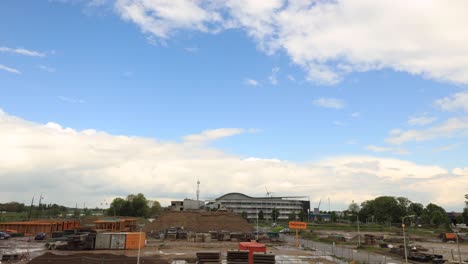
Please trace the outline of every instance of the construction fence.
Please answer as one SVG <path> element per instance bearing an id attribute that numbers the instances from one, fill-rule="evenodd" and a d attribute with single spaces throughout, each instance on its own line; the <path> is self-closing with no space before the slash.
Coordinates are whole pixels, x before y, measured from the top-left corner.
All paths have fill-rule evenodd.
<path id="1" fill-rule="evenodd" d="M 400 257 L 396 255 L 389 256 L 373 253 L 369 251 L 347 247 L 322 243 L 304 239 L 299 239 L 300 246 L 305 250 L 311 250 L 314 256 L 320 258 L 332 260 L 338 263 L 348 263 L 352 261 L 358 261 L 359 263 L 374 264 L 404 264 L 405 262 L 404 256 Z M 459 256 L 458 249 L 448 248 L 426 248 L 429 250 L 425 253 L 432 254 L 442 255 L 444 260 L 459 262 Z M 277 260 L 276 262 L 280 264 L 295 264 L 304 263 L 304 259 L 300 258 L 294 260 L 294 259 Z M 465 260 L 468 259 L 468 249 L 462 248 L 460 250 L 461 260 Z M 295 238 L 290 236 L 283 236 L 283 239 L 290 244 L 294 244 Z"/>

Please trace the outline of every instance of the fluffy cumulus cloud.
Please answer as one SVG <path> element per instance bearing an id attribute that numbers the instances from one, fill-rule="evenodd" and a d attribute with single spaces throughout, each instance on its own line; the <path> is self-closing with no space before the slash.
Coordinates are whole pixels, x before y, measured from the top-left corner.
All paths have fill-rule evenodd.
<path id="1" fill-rule="evenodd" d="M 369 145 L 365 147 L 367 148 L 366 149 L 373 152 L 383 153 L 381 152 L 390 152 L 394 154 L 401 155 L 409 154 L 409 151 L 405 149 L 400 148 L 386 147 L 379 146 L 373 145 Z"/>
<path id="2" fill-rule="evenodd" d="M 249 130 L 238 128 L 220 128 L 218 129 L 206 130 L 199 134 L 194 134 L 185 136 L 184 138 L 184 142 L 192 144 L 202 144 L 210 141 L 217 140 L 222 138 L 229 137 L 237 135 L 248 132 L 249 133 L 253 133 L 258 131 L 255 129 L 247 129 Z"/>
<path id="3" fill-rule="evenodd" d="M 428 125 L 436 121 L 437 119 L 436 117 L 432 116 L 422 115 L 424 116 L 418 116 L 410 117 L 407 122 L 409 125 L 414 126 L 421 126 Z"/>
<path id="4" fill-rule="evenodd" d="M 462 117 L 455 117 L 449 119 L 438 125 L 425 129 L 418 129 L 404 130 L 396 129 L 391 131 L 389 137 L 385 140 L 391 144 L 402 144 L 408 142 L 418 142 L 432 140 L 440 138 L 445 138 L 464 137 L 468 136 L 468 118 Z"/>
<path id="5" fill-rule="evenodd" d="M 452 111 L 461 110 L 467 112 L 468 112 L 468 92 L 461 92 L 452 95 L 448 97 L 443 98 L 436 101 L 435 104 L 437 106 L 443 110 L 448 111 Z"/>
<path id="6" fill-rule="evenodd" d="M 380 195 L 400 195 L 425 203 L 433 200 L 447 207 L 456 209 L 462 206 L 463 198 L 457 199 L 432 186 L 441 186 L 440 179 L 450 178 L 450 193 L 462 193 L 468 177 L 466 168 L 456 169 L 452 172 L 437 166 L 420 165 L 399 159 L 387 159 L 368 156 L 348 156 L 332 157 L 308 163 L 299 163 L 275 159 L 249 158 L 226 153 L 204 144 L 187 144 L 187 141 L 205 141 L 235 135 L 250 130 L 231 129 L 209 130 L 197 135 L 188 136 L 179 142 L 160 141 L 155 139 L 110 134 L 90 129 L 80 131 L 53 123 L 41 124 L 27 121 L 0 111 L 0 177 L 4 188 L 0 194 L 0 200 L 18 200 L 24 202 L 34 194 L 45 193 L 48 202 L 58 202 L 72 206 L 77 202 L 92 206 L 100 204 L 103 200 L 132 193 L 142 192 L 148 197 L 164 201 L 195 196 L 196 180 L 200 178 L 203 199 L 214 198 L 222 194 L 235 191 L 263 197 L 265 185 L 277 195 L 307 195 L 312 201 L 329 196 L 337 209 L 346 207 L 352 200 L 361 201 Z M 361 188 L 364 182 L 367 188 Z M 428 190 L 419 186 L 427 186 Z"/>
<path id="7" fill-rule="evenodd" d="M 461 0 L 445 1 L 429 0 L 417 0 L 409 2 L 404 0 L 389 0 L 375 1 L 371 0 L 339 1 L 312 0 L 308 1 L 290 0 L 273 0 L 269 1 L 253 0 L 116 0 L 115 8 L 121 17 L 138 25 L 142 31 L 162 40 L 169 39 L 176 31 L 191 30 L 213 33 L 234 28 L 244 30 L 257 44 L 259 48 L 269 54 L 280 51 L 285 52 L 295 64 L 302 66 L 309 80 L 320 83 L 332 84 L 338 82 L 348 73 L 382 69 L 387 68 L 419 75 L 433 79 L 457 83 L 468 83 L 468 37 L 465 26 L 468 22 L 465 11 L 468 7 L 468 2 Z"/>

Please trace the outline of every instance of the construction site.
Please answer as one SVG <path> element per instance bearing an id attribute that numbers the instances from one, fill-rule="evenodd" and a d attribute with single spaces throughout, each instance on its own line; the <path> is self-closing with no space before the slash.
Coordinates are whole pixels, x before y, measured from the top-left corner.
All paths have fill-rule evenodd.
<path id="1" fill-rule="evenodd" d="M 2 263 L 78 263 L 164 263 L 203 263 L 212 264 L 217 263 L 248 264 L 258 263 L 265 264 L 275 263 L 275 259 L 284 262 L 296 260 L 302 255 L 308 258 L 307 263 L 335 263 L 331 260 L 316 258 L 312 252 L 301 251 L 300 255 L 293 246 L 289 247 L 280 239 L 278 234 L 274 235 L 267 232 L 257 233 L 253 225 L 239 215 L 229 212 L 186 211 L 181 212 L 173 211 L 167 211 L 151 222 L 146 220 L 126 217 L 106 217 L 98 219 L 79 221 L 75 220 L 67 221 L 40 220 L 24 222 L 12 222 L 0 223 L 0 231 L 8 232 L 9 236 L 0 240 L 0 254 Z"/>
<path id="2" fill-rule="evenodd" d="M 22 222 L 0 222 L 0 231 L 10 235 L 0 240 L 0 254 L 2 263 L 156 263 L 163 264 L 204 263 L 208 264 L 223 263 L 241 264 L 336 263 L 348 263 L 356 260 L 362 263 L 406 263 L 405 253 L 409 263 L 466 263 L 462 260 L 468 259 L 468 246 L 464 244 L 465 236 L 448 233 L 430 236 L 409 235 L 405 237 L 399 232 L 346 231 L 331 230 L 319 230 L 317 225 L 304 223 L 306 228 L 300 232 L 297 241 L 293 229 L 285 228 L 278 232 L 278 228 L 264 223 L 260 227 L 237 214 L 226 211 L 199 211 L 166 211 L 154 220 L 139 219 L 128 217 L 106 217 L 77 220 L 41 220 Z M 287 226 L 289 222 L 277 223 Z"/>

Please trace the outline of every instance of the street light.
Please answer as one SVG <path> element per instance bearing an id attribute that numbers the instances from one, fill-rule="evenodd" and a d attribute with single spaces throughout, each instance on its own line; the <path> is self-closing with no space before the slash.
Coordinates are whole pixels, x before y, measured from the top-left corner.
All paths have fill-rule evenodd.
<path id="1" fill-rule="evenodd" d="M 406 241 L 405 232 L 405 228 L 404 219 L 407 218 L 411 218 L 416 216 L 414 215 L 410 215 L 402 217 L 402 226 L 404 242 L 404 248 L 405 258 L 405 262 L 406 264 L 408 263 L 407 252 Z"/>
<path id="2" fill-rule="evenodd" d="M 455 229 L 456 240 L 458 251 L 459 264 L 463 263 L 462 262 L 461 254 L 460 250 L 459 241 L 458 235 L 459 237 L 459 230 L 457 229 Z"/>
<path id="3" fill-rule="evenodd" d="M 361 235 L 360 234 L 360 230 L 359 215 L 357 214 L 350 214 L 352 217 L 353 215 L 357 217 L 357 222 L 358 238 L 358 246 L 356 247 L 360 248 L 361 241 L 360 240 Z"/>
<path id="4" fill-rule="evenodd" d="M 141 244 L 141 237 L 142 229 L 144 226 L 144 224 L 138 224 L 140 233 L 139 234 L 139 240 L 138 249 L 137 264 L 141 263 L 140 262 L 140 258 Z"/>

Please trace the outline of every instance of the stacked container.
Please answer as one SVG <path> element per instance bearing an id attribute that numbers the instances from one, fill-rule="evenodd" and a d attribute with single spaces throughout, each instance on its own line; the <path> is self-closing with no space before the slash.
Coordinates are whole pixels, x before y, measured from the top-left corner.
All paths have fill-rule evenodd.
<path id="1" fill-rule="evenodd" d="M 103 249 L 112 249 L 117 250 L 130 249 L 137 249 L 145 247 L 146 235 L 144 232 L 133 232 L 131 233 L 99 233 L 96 235 L 95 248 L 96 250 Z M 140 236 L 141 233 L 141 238 Z"/>
<path id="2" fill-rule="evenodd" d="M 146 234 L 143 232 L 135 232 L 131 233 L 126 233 L 125 249 L 135 249 L 144 248 L 146 239 Z"/>

